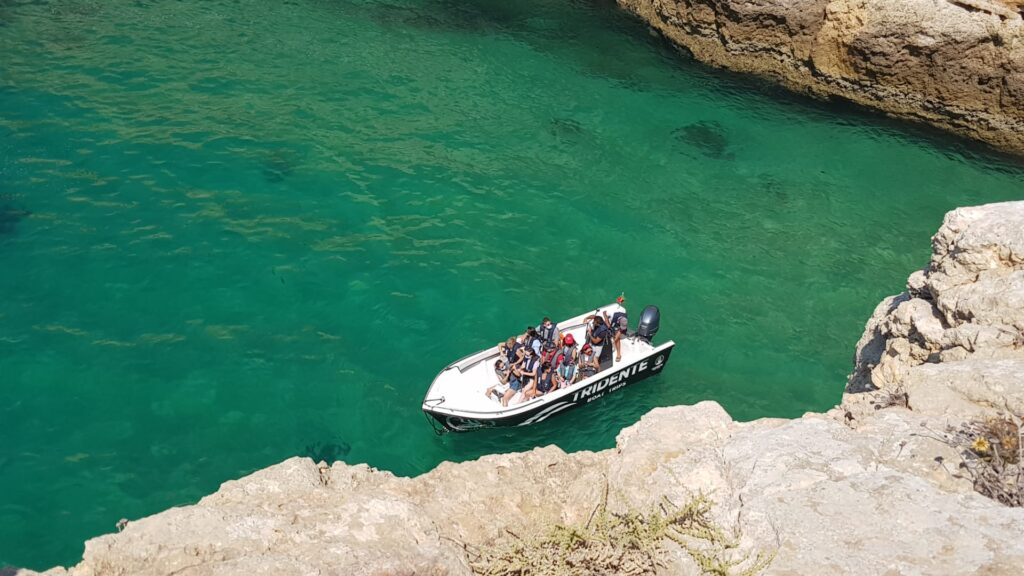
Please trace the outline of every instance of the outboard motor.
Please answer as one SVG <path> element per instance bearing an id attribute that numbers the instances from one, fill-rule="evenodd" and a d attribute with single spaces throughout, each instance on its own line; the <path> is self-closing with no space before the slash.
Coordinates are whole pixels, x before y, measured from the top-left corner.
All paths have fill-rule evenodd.
<path id="1" fill-rule="evenodd" d="M 643 310 L 641 314 L 636 334 L 640 338 L 650 344 L 660 327 L 660 313 L 658 307 L 651 305 L 647 305 Z"/>

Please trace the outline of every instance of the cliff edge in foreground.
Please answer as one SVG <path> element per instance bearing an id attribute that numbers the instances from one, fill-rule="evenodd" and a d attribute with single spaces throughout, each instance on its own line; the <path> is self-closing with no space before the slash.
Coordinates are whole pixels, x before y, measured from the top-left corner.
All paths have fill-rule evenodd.
<path id="1" fill-rule="evenodd" d="M 715 66 L 771 78 L 791 89 L 821 97 L 840 97 L 898 117 L 923 122 L 1021 155 L 1024 150 L 1024 0 L 616 0 L 678 45 L 685 47 L 699 60 Z"/>
<path id="2" fill-rule="evenodd" d="M 977 425 L 1006 417 L 1024 394 L 1024 201 L 952 211 L 933 241 L 933 256 L 928 268 L 911 276 L 907 293 L 883 301 L 868 324 L 842 406 L 824 414 L 809 414 L 794 420 L 765 419 L 737 424 L 714 402 L 653 410 L 618 436 L 615 450 L 566 454 L 554 447 L 441 466 L 416 478 L 399 478 L 363 465 L 321 464 L 297 457 L 225 485 L 198 503 L 128 523 L 124 531 L 88 541 L 82 563 L 70 569 L 56 568 L 47 574 L 100 575 L 407 574 L 470 575 L 467 547 L 491 547 L 549 524 L 586 524 L 603 501 L 611 512 L 653 509 L 666 503 L 681 505 L 701 492 L 715 501 L 711 515 L 738 546 L 726 552 L 742 560 L 764 550 L 774 554 L 766 574 L 1019 574 L 1024 562 L 1024 508 L 1006 506 L 980 494 L 978 476 L 996 461 L 997 443 L 980 446 Z M 668 541 L 662 574 L 701 574 L 694 555 L 675 542 Z"/>

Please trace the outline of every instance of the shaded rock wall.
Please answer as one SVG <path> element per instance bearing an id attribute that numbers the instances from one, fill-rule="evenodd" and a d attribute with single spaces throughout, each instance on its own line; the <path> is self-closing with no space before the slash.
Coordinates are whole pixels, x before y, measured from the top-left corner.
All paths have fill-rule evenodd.
<path id="1" fill-rule="evenodd" d="M 998 0 L 618 0 L 619 4 L 640 16 L 672 41 L 692 52 L 697 59 L 716 66 L 773 78 L 791 89 L 821 97 L 841 97 L 901 118 L 923 122 L 1019 154 L 1024 154 L 1024 21 L 1020 7 Z"/>

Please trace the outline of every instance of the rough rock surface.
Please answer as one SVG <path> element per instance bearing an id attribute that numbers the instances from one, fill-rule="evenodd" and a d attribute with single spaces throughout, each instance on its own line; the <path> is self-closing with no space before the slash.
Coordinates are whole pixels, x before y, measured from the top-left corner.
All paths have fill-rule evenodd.
<path id="1" fill-rule="evenodd" d="M 619 4 L 640 16 L 672 41 L 688 49 L 697 59 L 713 65 L 772 78 L 792 89 L 821 97 L 839 97 L 904 118 L 923 122 L 1024 155 L 1024 4 L 1015 0 L 618 0 Z"/>
<path id="2" fill-rule="evenodd" d="M 887 298 L 876 308 L 857 347 L 854 370 L 849 379 L 845 404 L 851 406 L 863 404 L 854 394 L 867 391 L 906 392 L 913 408 L 935 414 L 975 414 L 1005 408 L 1024 415 L 1024 202 L 1010 202 L 950 211 L 932 242 L 933 254 L 928 267 L 909 276 L 907 292 Z"/>
<path id="3" fill-rule="evenodd" d="M 225 485 L 198 503 L 127 523 L 124 531 L 88 541 L 82 562 L 71 569 L 55 568 L 47 575 L 95 576 L 315 574 L 324 575 L 399 574 L 470 575 L 464 544 L 481 546 L 550 522 L 583 523 L 605 497 L 611 511 L 646 510 L 667 501 L 680 504 L 699 492 L 712 496 L 716 521 L 738 537 L 737 558 L 761 551 L 777 553 L 766 574 L 1019 574 L 1024 562 L 1024 509 L 1005 507 L 974 492 L 969 481 L 954 475 L 958 453 L 930 432 L 1006 405 L 1020 406 L 1024 400 L 1024 359 L 1021 354 L 1024 235 L 1024 202 L 961 209 L 950 213 L 933 241 L 934 255 L 927 269 L 911 276 L 909 293 L 885 300 L 868 323 L 843 405 L 825 414 L 808 414 L 796 420 L 764 419 L 748 423 L 735 423 L 716 402 L 656 409 L 619 434 L 615 450 L 566 454 L 554 447 L 441 466 L 416 478 L 401 478 L 361 465 L 321 464 L 297 457 Z M 665 574 L 697 574 L 701 571 L 684 550 L 671 543 Z M 870 408 L 865 399 L 906 389 L 911 408 Z"/>
<path id="4" fill-rule="evenodd" d="M 83 561 L 67 573 L 76 576 L 108 575 L 391 574 L 470 574 L 460 542 L 485 544 L 509 529 L 519 534 L 542 521 L 583 522 L 601 499 L 607 481 L 610 509 L 649 508 L 666 498 L 679 504 L 699 490 L 712 494 L 718 521 L 741 535 L 740 552 L 778 550 L 768 574 L 828 573 L 839 574 L 1013 574 L 1024 562 L 1024 510 L 1003 507 L 960 486 L 930 479 L 940 471 L 932 459 L 943 447 L 925 438 L 912 437 L 917 417 L 908 411 L 883 411 L 868 431 L 854 430 L 823 414 L 790 421 L 768 420 L 737 424 L 713 401 L 692 406 L 656 409 L 619 435 L 616 449 L 598 453 L 565 454 L 555 447 L 443 466 L 412 480 L 360 466 L 319 466 L 298 457 L 225 485 L 200 503 L 129 523 L 124 532 L 88 541 Z M 700 573 L 684 551 L 673 550 L 669 573 Z"/>

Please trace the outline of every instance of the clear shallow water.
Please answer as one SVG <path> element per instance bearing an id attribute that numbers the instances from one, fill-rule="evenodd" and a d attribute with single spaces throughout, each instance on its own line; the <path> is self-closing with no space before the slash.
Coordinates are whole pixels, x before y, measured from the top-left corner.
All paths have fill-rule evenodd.
<path id="1" fill-rule="evenodd" d="M 654 407 L 717 399 L 738 419 L 802 414 L 837 402 L 863 323 L 880 298 L 901 289 L 907 274 L 927 260 L 929 238 L 951 207 L 1022 197 L 1022 167 L 870 115 L 782 95 L 770 87 L 691 64 L 648 35 L 644 27 L 606 3 L 535 0 L 523 3 L 434 1 L 149 2 L 107 1 L 0 2 L 0 519 L 0 562 L 37 568 L 78 560 L 83 539 L 112 530 L 116 521 L 195 501 L 222 482 L 296 454 L 345 459 L 411 475 L 449 461 L 555 443 L 567 450 L 609 448 L 617 432 Z M 656 302 L 663 310 L 662 336 L 680 342 L 666 373 L 607 401 L 528 429 L 435 438 L 418 410 L 423 391 L 441 366 L 548 315 L 558 318 L 607 302 L 623 290 L 634 307 Z"/>

